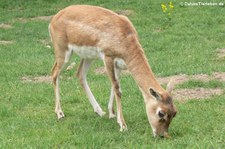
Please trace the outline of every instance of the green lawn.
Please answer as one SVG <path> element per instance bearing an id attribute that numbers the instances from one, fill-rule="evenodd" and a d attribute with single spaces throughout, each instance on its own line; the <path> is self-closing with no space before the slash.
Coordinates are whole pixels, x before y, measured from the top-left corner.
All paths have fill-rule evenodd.
<path id="1" fill-rule="evenodd" d="M 72 4 L 89 4 L 101 6 L 115 11 L 130 10 L 129 18 L 137 29 L 141 43 L 145 51 L 151 66 L 156 76 L 169 76 L 179 74 L 193 75 L 198 74 L 211 74 L 215 72 L 225 72 L 225 58 L 217 59 L 217 50 L 225 48 L 225 6 L 181 6 L 179 0 L 173 1 L 174 9 L 169 20 L 166 14 L 162 12 L 161 5 L 170 1 L 136 0 L 123 1 L 117 0 L 110 1 L 98 0 L 68 0 L 64 1 L 56 0 L 0 0 L 0 41 L 12 41 L 11 45 L 0 42 L 0 148 L 97 148 L 144 148 L 157 148 L 161 149 L 188 148 L 210 149 L 225 148 L 225 94 L 218 96 L 213 96 L 208 99 L 198 100 L 190 100 L 184 103 L 174 100 L 179 112 L 170 127 L 171 139 L 154 138 L 146 116 L 143 98 L 131 76 L 124 76 L 121 81 L 123 93 L 122 103 L 124 116 L 128 126 L 128 131 L 121 133 L 115 119 L 108 119 L 108 114 L 102 118 L 97 116 L 92 109 L 74 74 L 75 70 L 68 72 L 64 71 L 62 75 L 61 88 L 62 107 L 66 116 L 62 121 L 58 121 L 54 112 L 54 96 L 52 84 L 47 82 L 22 82 L 23 77 L 49 76 L 54 62 L 54 55 L 53 48 L 46 47 L 50 42 L 48 31 L 49 20 L 33 19 L 38 16 L 50 16 L 55 14 L 63 8 Z M 107 111 L 107 104 L 110 91 L 110 83 L 107 76 L 95 74 L 93 70 L 103 65 L 101 61 L 96 61 L 89 73 L 88 80 L 94 94 L 104 110 Z M 198 87 L 211 88 L 225 88 L 225 82 L 215 81 L 208 82 L 190 81 L 182 84 L 177 88 L 194 88 Z M 73 56 L 73 61 L 79 63 L 79 57 Z M 222 2 L 219 0 L 213 0 L 207 2 Z M 6 24 L 9 28 L 1 27 Z"/>

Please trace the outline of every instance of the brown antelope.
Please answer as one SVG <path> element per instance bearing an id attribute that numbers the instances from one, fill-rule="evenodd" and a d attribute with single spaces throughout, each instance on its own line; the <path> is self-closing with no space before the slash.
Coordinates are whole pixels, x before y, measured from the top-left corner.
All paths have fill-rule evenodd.
<path id="1" fill-rule="evenodd" d="M 109 107 L 109 116 L 110 118 L 115 116 L 113 105 L 114 94 L 116 98 L 117 110 L 117 121 L 120 127 L 120 131 L 126 130 L 127 126 L 123 116 L 121 104 L 121 95 L 119 79 L 119 74 L 122 69 L 128 69 L 142 92 L 146 106 L 147 116 L 153 132 L 154 136 L 160 135 L 164 136 L 168 136 L 168 128 L 171 121 L 176 114 L 176 110 L 170 95 L 172 88 L 170 84 L 168 87 L 166 92 L 156 80 L 152 71 L 148 63 L 148 61 L 139 42 L 137 32 L 127 17 L 114 13 L 114 12 L 100 7 L 84 5 L 73 5 L 75 6 L 70 6 L 60 11 L 53 17 L 49 26 L 49 30 L 55 52 L 55 63 L 52 69 L 52 73 L 55 95 L 55 109 L 58 119 L 63 118 L 64 114 L 61 108 L 60 102 L 59 83 L 59 76 L 64 64 L 68 62 L 72 54 L 75 53 L 82 59 L 78 69 L 77 76 L 94 110 L 98 115 L 102 116 L 105 114 L 99 105 L 92 93 L 87 82 L 86 77 L 89 68 L 94 59 L 102 59 L 105 65 L 107 72 L 112 84 L 112 89 L 108 109 Z"/>

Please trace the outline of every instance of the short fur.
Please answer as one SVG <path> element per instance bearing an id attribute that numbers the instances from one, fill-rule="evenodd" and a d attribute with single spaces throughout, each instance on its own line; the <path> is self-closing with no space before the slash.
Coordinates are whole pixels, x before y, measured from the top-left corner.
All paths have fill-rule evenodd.
<path id="1" fill-rule="evenodd" d="M 121 68 L 115 68 L 115 59 L 120 59 L 124 61 L 128 70 L 129 70 L 134 78 L 143 94 L 144 99 L 146 106 L 146 110 L 148 118 L 153 130 L 154 135 L 167 135 L 168 127 L 176 110 L 173 104 L 172 99 L 169 93 L 161 87 L 159 83 L 157 82 L 148 62 L 143 50 L 139 42 L 137 32 L 128 18 L 122 15 L 119 15 L 110 10 L 105 9 L 100 7 L 84 5 L 74 5 L 66 8 L 57 13 L 53 18 L 49 26 L 49 29 L 55 51 L 55 63 L 52 70 L 52 74 L 56 97 L 56 107 L 55 112 L 57 113 L 58 119 L 64 117 L 60 104 L 59 93 L 59 75 L 65 62 L 65 56 L 68 49 L 68 45 L 71 44 L 78 46 L 85 46 L 96 47 L 102 50 L 104 54 L 103 60 L 107 69 L 108 74 L 111 81 L 116 98 L 117 106 L 117 120 L 120 126 L 121 131 L 127 128 L 122 112 L 121 101 L 121 97 L 122 95 L 120 90 L 119 77 L 116 70 Z M 89 67 L 92 61 L 87 59 L 82 59 L 77 75 L 95 111 L 101 116 L 104 114 L 91 92 L 86 80 L 86 75 Z M 157 107 L 159 107 L 163 110 L 162 113 L 167 113 L 171 117 L 163 123 L 162 122 L 156 112 Z M 149 90 L 150 88 L 155 91 L 155 94 L 151 94 Z M 158 95 L 162 101 L 155 100 Z M 111 109 L 111 116 L 115 110 Z M 112 105 L 108 107 L 113 107 Z M 113 101 L 109 103 L 113 103 Z"/>

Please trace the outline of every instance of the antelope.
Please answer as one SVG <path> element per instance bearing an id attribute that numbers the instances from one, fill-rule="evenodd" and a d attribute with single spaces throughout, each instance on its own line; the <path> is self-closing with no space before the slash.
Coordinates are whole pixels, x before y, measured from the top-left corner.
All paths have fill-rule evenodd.
<path id="1" fill-rule="evenodd" d="M 127 128 L 122 111 L 121 100 L 121 90 L 119 80 L 121 70 L 128 69 L 138 86 L 143 95 L 148 120 L 153 131 L 153 136 L 168 136 L 168 129 L 169 125 L 176 114 L 176 109 L 171 96 L 171 92 L 174 86 L 169 83 L 166 90 L 159 85 L 152 71 L 142 48 L 139 42 L 137 33 L 134 27 L 127 17 L 113 12 L 113 11 L 98 6 L 82 5 L 74 5 L 63 9 L 56 14 L 52 19 L 49 25 L 49 30 L 55 53 L 55 62 L 52 69 L 52 77 L 54 86 L 55 98 L 55 112 L 59 120 L 64 117 L 60 102 L 59 82 L 60 74 L 65 64 L 68 63 L 72 53 L 75 53 L 82 59 L 78 68 L 77 76 L 94 110 L 99 116 L 103 116 L 105 113 L 99 105 L 91 91 L 86 78 L 88 70 L 91 64 L 95 59 L 99 59 L 103 60 L 105 66 L 112 85 L 110 98 L 108 106 L 110 118 L 115 117 L 114 107 L 113 109 L 114 96 L 115 96 L 117 108 L 117 121 L 120 127 L 120 131 L 127 130 Z"/>

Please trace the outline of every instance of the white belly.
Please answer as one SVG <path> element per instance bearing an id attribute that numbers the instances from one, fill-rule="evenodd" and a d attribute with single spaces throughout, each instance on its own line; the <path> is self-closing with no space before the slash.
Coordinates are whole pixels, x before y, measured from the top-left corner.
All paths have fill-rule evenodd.
<path id="1" fill-rule="evenodd" d="M 75 53 L 80 57 L 84 59 L 98 59 L 98 58 L 102 59 L 104 58 L 104 54 L 100 48 L 88 46 L 78 46 L 70 44 L 68 45 L 69 51 L 73 51 Z"/>
<path id="2" fill-rule="evenodd" d="M 68 62 L 70 57 L 73 52 L 77 54 L 80 58 L 85 59 L 99 59 L 104 60 L 104 55 L 105 55 L 102 49 L 96 47 L 88 46 L 78 46 L 73 44 L 69 44 L 68 47 L 68 51 L 66 53 L 65 60 L 66 64 Z M 116 58 L 115 60 L 115 64 L 118 69 L 127 69 L 126 65 L 123 59 L 119 58 Z"/>

